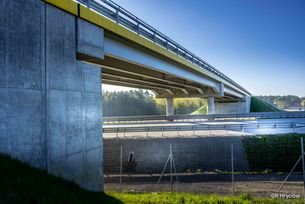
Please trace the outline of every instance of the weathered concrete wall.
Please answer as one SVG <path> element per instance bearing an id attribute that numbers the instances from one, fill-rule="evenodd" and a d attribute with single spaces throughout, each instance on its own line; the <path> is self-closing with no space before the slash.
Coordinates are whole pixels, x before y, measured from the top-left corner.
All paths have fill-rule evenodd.
<path id="1" fill-rule="evenodd" d="M 224 103 L 215 103 L 215 113 L 219 114 L 226 113 L 249 113 L 250 111 L 250 98 L 251 97 L 247 96 L 245 97 L 245 101 L 238 102 Z"/>
<path id="2" fill-rule="evenodd" d="M 190 138 L 164 138 L 122 139 L 110 138 L 104 139 L 104 171 L 107 173 L 118 173 L 120 165 L 120 147 L 122 144 L 123 150 L 123 164 L 126 165 L 130 152 L 134 152 L 134 158 L 136 165 L 134 172 L 143 173 L 161 173 L 169 154 L 169 148 L 171 142 L 172 144 L 173 154 L 178 172 L 185 172 L 189 169 L 194 170 L 200 169 L 203 171 L 212 171 L 218 169 L 218 170 L 229 171 L 231 170 L 231 142 L 234 146 L 235 166 L 235 171 L 241 171 L 249 169 L 248 163 L 242 143 L 242 137 L 236 136 L 224 137 L 216 136 L 214 137 Z"/>
<path id="3" fill-rule="evenodd" d="M 78 36 L 77 45 L 77 52 L 81 54 L 81 55 L 85 55 L 86 60 L 99 59 L 104 59 L 104 49 L 100 49 L 104 47 L 104 33 L 103 29 L 100 28 L 81 19 L 77 19 L 77 38 Z"/>
<path id="4" fill-rule="evenodd" d="M 24 0 L 16 1 L 2 0 L 0 3 L 0 98 L 0 152 L 9 154 L 36 167 L 42 168 L 46 168 L 47 163 L 46 154 L 46 114 L 45 63 L 45 45 L 44 41 L 45 37 L 45 25 L 44 4 L 39 1 Z"/>
<path id="5" fill-rule="evenodd" d="M 95 66 L 76 61 L 76 49 L 77 39 L 76 23 L 77 19 L 73 16 L 38 0 L 20 0 L 16 1 L 4 0 L 0 2 L 0 99 L 0 152 L 8 154 L 39 168 L 46 169 L 51 173 L 73 181 L 90 190 L 102 191 L 102 141 L 101 137 L 102 133 L 101 122 L 102 118 L 101 105 L 101 69 Z M 95 48 L 103 49 L 103 45 L 99 44 Z M 102 29 L 98 29 L 98 34 L 103 34 Z"/>

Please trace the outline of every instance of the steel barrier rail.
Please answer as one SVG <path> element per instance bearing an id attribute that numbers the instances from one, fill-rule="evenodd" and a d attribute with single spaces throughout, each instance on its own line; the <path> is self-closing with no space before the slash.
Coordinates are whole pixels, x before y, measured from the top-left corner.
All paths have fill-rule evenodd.
<path id="1" fill-rule="evenodd" d="M 241 90 L 250 95 L 251 95 L 247 90 L 225 75 L 214 67 L 209 64 L 202 59 L 185 48 L 153 27 L 143 21 L 128 11 L 121 7 L 117 4 L 110 0 L 74 0 L 104 16 L 110 19 L 136 33 L 158 45 L 168 50 L 207 71 L 211 72 L 220 77 L 226 81 L 237 87 Z"/>
<path id="2" fill-rule="evenodd" d="M 243 132 L 247 130 L 252 130 L 275 129 L 277 130 L 282 129 L 286 129 L 290 128 L 292 129 L 303 128 L 305 127 L 305 121 L 304 123 L 300 122 L 284 122 L 286 123 L 280 122 L 282 123 L 272 123 L 250 124 L 222 124 L 218 125 L 218 124 L 214 125 L 204 124 L 199 124 L 179 126 L 156 126 L 134 127 L 104 127 L 103 129 L 103 133 L 114 133 L 119 134 L 117 133 L 138 132 L 157 132 L 178 131 L 209 131 L 218 130 L 235 131 L 239 131 Z"/>
<path id="3" fill-rule="evenodd" d="M 200 115 L 174 115 L 170 116 L 162 115 L 138 116 L 134 116 L 112 117 L 104 117 L 103 120 L 104 123 L 135 123 L 158 122 L 171 121 L 175 122 L 184 121 L 217 120 L 230 120 L 235 119 L 233 120 L 256 119 L 268 119 L 291 118 L 305 118 L 305 111 L 301 111 L 303 112 L 264 112 L 252 113 L 230 114 L 222 114 Z"/>

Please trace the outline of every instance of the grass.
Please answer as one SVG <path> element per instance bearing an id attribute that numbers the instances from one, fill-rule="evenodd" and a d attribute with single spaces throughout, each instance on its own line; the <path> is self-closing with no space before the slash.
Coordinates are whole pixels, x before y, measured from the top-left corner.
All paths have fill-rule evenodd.
<path id="1" fill-rule="evenodd" d="M 118 203 L 122 203 L 121 201 L 106 194 L 90 192 L 80 188 L 75 184 L 47 174 L 47 172 L 39 169 L 32 168 L 27 165 L 12 159 L 7 156 L 0 155 L 0 203 L 68 203 Z"/>
<path id="2" fill-rule="evenodd" d="M 277 112 L 281 111 L 281 110 L 273 106 L 268 103 L 257 97 L 252 96 L 251 99 L 250 112 Z"/>
<path id="3" fill-rule="evenodd" d="M 228 204 L 253 204 L 261 204 L 266 203 L 270 204 L 291 203 L 302 203 L 302 200 L 280 200 L 268 198 L 258 198 L 254 197 L 249 194 L 243 195 L 236 197 L 228 197 L 213 195 L 208 196 L 204 195 L 184 193 L 143 193 L 139 194 L 131 193 L 118 193 L 114 192 L 102 193 L 96 193 L 87 191 L 80 188 L 77 185 L 54 176 L 48 175 L 46 171 L 32 168 L 27 165 L 12 159 L 8 156 L 0 155 L 0 204 L 17 203 L 68 203 L 85 203 L 118 204 L 122 203 L 151 204 L 193 204 L 197 203 Z"/>
<path id="4" fill-rule="evenodd" d="M 196 115 L 207 114 L 207 105 L 204 105 L 192 113 L 190 114 L 192 115 Z"/>
<path id="5" fill-rule="evenodd" d="M 294 200 L 284 200 L 265 198 L 257 198 L 249 194 L 245 194 L 240 196 L 232 197 L 226 196 L 208 195 L 210 196 L 205 195 L 184 193 L 150 193 L 132 194 L 124 193 L 126 194 L 118 193 L 110 193 L 108 194 L 126 203 L 149 204 L 156 204 L 154 203 L 161 204 L 268 204 L 303 203 L 302 199 Z"/>

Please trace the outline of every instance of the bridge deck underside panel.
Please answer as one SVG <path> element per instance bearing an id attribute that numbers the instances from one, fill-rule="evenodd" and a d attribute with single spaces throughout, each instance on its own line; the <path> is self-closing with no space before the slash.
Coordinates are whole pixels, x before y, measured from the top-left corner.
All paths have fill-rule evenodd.
<path id="1" fill-rule="evenodd" d="M 157 95 L 157 97 L 204 97 L 215 96 L 217 101 L 236 101 L 244 98 L 243 94 L 224 85 L 224 95 L 221 95 L 220 84 L 218 81 L 203 75 L 201 75 L 180 65 L 168 61 L 160 56 L 137 47 L 129 43 L 108 35 L 106 35 L 104 47 L 105 49 L 105 59 L 98 63 L 103 66 L 103 83 L 131 87 L 149 89 L 154 91 Z"/>

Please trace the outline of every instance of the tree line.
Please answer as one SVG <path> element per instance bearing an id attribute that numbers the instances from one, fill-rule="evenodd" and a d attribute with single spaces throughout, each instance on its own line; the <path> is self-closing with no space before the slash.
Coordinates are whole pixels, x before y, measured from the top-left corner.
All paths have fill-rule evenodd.
<path id="1" fill-rule="evenodd" d="M 146 91 L 140 89 L 138 90 L 123 91 L 113 92 L 103 91 L 102 95 L 103 99 L 103 117 L 118 116 L 128 116 L 151 115 L 162 115 L 166 114 L 166 99 L 156 99 L 154 95 L 147 91 Z M 175 114 L 190 114 L 206 104 L 206 100 L 202 98 L 174 98 L 174 106 Z"/>
<path id="2" fill-rule="evenodd" d="M 280 109 L 285 109 L 293 107 L 301 107 L 305 108 L 305 97 L 299 97 L 294 95 L 278 96 L 274 96 L 271 95 L 267 96 L 257 96 L 260 98 L 270 104 Z"/>
<path id="3" fill-rule="evenodd" d="M 166 115 L 166 99 L 158 99 L 152 94 L 150 92 L 139 89 L 140 90 L 121 91 L 113 92 L 103 91 L 102 97 L 103 97 L 103 117 L 118 116 L 128 116 L 151 115 Z M 258 97 L 272 105 L 280 109 L 285 109 L 291 107 L 305 107 L 305 97 L 300 97 L 292 95 L 282 96 L 274 96 L 270 95 L 268 96 L 258 96 Z M 207 103 L 205 99 L 201 98 L 174 98 L 174 106 L 175 114 L 190 114 L 202 107 L 206 107 Z"/>

